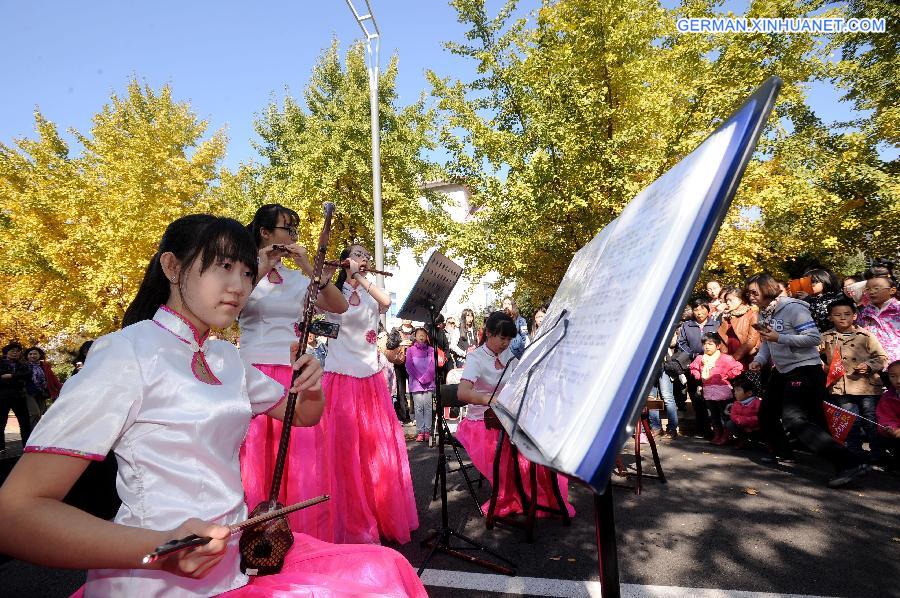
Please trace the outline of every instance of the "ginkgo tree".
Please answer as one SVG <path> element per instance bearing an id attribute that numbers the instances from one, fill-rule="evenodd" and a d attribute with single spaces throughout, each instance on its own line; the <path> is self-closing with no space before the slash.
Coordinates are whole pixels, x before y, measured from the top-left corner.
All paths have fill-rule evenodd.
<path id="1" fill-rule="evenodd" d="M 0 247 L 0 336 L 41 342 L 62 332 L 88 338 L 117 328 L 167 224 L 187 213 L 221 211 L 221 203 L 210 195 L 210 186 L 217 178 L 217 164 L 224 154 L 226 139 L 222 130 L 206 137 L 208 124 L 195 116 L 186 103 L 174 100 L 169 85 L 157 91 L 132 79 L 123 95 L 115 94 L 94 118 L 90 133 L 71 132 L 82 148 L 75 154 L 62 137 L 57 127 L 38 110 L 35 114 L 36 137 L 16 139 L 11 145 L 0 144 L 0 224 L 4 241 Z"/>

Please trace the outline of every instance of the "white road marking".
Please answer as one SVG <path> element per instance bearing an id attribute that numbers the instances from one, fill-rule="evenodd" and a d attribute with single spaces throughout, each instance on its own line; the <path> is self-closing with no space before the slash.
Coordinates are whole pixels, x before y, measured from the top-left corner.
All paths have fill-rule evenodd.
<path id="1" fill-rule="evenodd" d="M 518 576 L 514 577 L 501 575 L 442 570 L 426 569 L 421 577 L 424 584 L 428 586 L 475 590 L 501 593 L 570 598 L 589 598 L 601 596 L 600 581 L 586 581 Z M 825 598 L 820 596 L 730 590 L 651 585 L 620 584 L 622 598 Z"/>

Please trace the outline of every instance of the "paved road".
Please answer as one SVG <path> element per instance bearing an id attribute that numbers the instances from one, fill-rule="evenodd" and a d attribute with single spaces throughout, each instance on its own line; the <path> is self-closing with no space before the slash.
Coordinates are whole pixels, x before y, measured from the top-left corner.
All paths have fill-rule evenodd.
<path id="1" fill-rule="evenodd" d="M 900 596 L 900 474 L 873 472 L 854 487 L 831 491 L 824 484 L 829 471 L 823 462 L 802 453 L 795 465 L 775 467 L 758 464 L 759 452 L 717 448 L 701 440 L 683 439 L 660 448 L 668 485 L 647 479 L 640 497 L 624 487 L 614 490 L 620 573 L 625 596 L 752 596 L 744 593 L 702 592 L 698 588 L 818 596 Z M 530 595 L 599 596 L 591 496 L 583 487 L 573 487 L 571 493 L 578 513 L 570 528 L 551 520 L 538 522 L 536 543 L 527 544 L 521 531 L 509 529 L 486 530 L 468 494 L 462 491 L 460 474 L 450 476 L 450 525 L 517 562 L 519 578 L 507 578 L 445 555 L 435 556 L 424 576 L 432 597 Z M 11 561 L 0 567 L 0 596 L 64 597 L 83 582 L 83 572 L 53 570 Z M 436 450 L 410 442 L 410 458 L 421 522 L 411 543 L 397 548 L 417 567 L 426 553 L 417 543 L 440 521 L 439 503 L 429 502 Z M 487 485 L 478 492 L 487 500 Z"/>

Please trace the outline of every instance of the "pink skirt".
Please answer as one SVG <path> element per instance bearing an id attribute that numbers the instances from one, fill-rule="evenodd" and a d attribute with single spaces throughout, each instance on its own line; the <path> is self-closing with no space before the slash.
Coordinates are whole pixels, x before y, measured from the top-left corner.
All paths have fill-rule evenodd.
<path id="1" fill-rule="evenodd" d="M 494 485 L 493 474 L 493 466 L 500 430 L 487 429 L 483 421 L 464 419 L 460 422 L 455 436 L 465 448 L 477 469 Z M 494 515 L 501 516 L 525 512 L 514 479 L 513 462 L 508 438 L 505 438 L 501 451 L 500 484 Z M 540 464 L 537 468 L 537 482 L 538 504 L 555 508 L 559 506 L 552 489 L 551 475 L 557 475 L 558 484 L 563 501 L 570 516 L 575 516 L 575 509 L 568 501 L 568 478 L 555 473 Z M 530 499 L 528 470 L 530 462 L 518 453 L 518 466 L 526 496 Z M 536 517 L 548 517 L 552 514 L 537 510 Z M 489 505 L 489 501 L 482 506 L 486 513 Z"/>
<path id="2" fill-rule="evenodd" d="M 322 460 L 330 466 L 322 474 L 329 490 L 334 528 L 333 541 L 340 543 L 377 543 L 382 539 L 403 543 L 410 542 L 410 532 L 419 526 L 406 446 L 402 427 L 396 417 L 383 375 L 379 372 L 366 378 L 358 378 L 327 371 L 322 379 L 326 401 L 325 410 L 317 429 L 323 432 L 325 442 L 319 449 L 325 452 Z"/>
<path id="3" fill-rule="evenodd" d="M 324 455 L 316 449 L 324 444 L 322 428 L 317 427 L 293 427 L 285 463 L 282 484 L 278 500 L 284 505 L 300 502 L 327 493 L 325 479 L 325 464 L 320 458 Z M 268 498 L 283 424 L 272 417 L 258 416 L 252 419 L 246 438 L 240 450 L 240 462 L 246 502 L 249 510 Z M 293 513 L 287 516 L 292 530 L 310 535 L 321 540 L 332 541 L 333 524 L 331 500 Z M 292 371 L 289 365 L 254 364 L 256 368 L 281 384 L 286 388 L 290 386 Z"/>
<path id="4" fill-rule="evenodd" d="M 427 598 L 427 594 L 415 571 L 404 557 L 390 548 L 372 545 L 337 545 L 319 541 L 307 535 L 294 533 L 295 542 L 288 554 L 280 574 L 258 577 L 251 577 L 248 585 L 219 595 L 225 598 L 263 598 L 274 597 L 341 598 L 362 597 L 401 598 L 405 597 Z M 69 598 L 83 598 L 83 586 Z M 173 576 L 173 586 L 177 586 L 177 577 Z"/>

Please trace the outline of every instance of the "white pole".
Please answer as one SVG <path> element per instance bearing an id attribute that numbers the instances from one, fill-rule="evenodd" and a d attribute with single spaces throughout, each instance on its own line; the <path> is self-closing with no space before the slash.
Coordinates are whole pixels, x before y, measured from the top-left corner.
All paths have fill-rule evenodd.
<path id="1" fill-rule="evenodd" d="M 354 5 L 352 0 L 346 1 L 362 31 L 366 41 L 370 94 L 372 173 L 374 220 L 375 237 L 374 242 L 376 269 L 384 271 L 384 257 L 381 186 L 379 107 L 378 99 L 379 81 L 379 66 L 380 32 L 371 7 L 369 0 L 365 0 L 367 10 L 367 14 L 361 15 Z M 376 283 L 379 288 L 385 289 L 384 276 L 379 274 L 376 278 Z M 367 26 L 367 21 L 371 22 L 375 32 L 370 32 Z"/>

